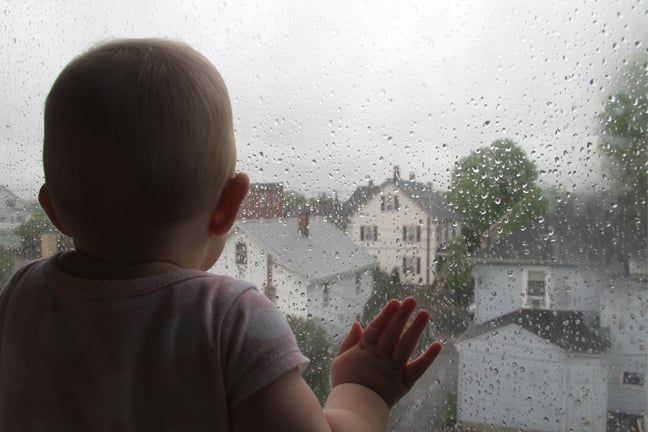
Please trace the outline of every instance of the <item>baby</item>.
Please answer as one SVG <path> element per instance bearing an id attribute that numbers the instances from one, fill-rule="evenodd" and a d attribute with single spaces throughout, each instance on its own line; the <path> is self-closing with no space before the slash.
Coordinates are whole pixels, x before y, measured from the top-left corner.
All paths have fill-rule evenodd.
<path id="1" fill-rule="evenodd" d="M 390 409 L 431 365 L 442 346 L 435 341 L 416 359 L 409 362 L 428 320 L 428 312 L 420 311 L 410 320 L 417 304 L 413 299 L 391 300 L 365 329 L 355 322 L 332 365 L 332 390 L 323 408 L 300 374 L 309 362 L 299 351 L 289 325 L 273 303 L 248 282 L 206 273 L 219 257 L 250 183 L 246 174 L 236 172 L 236 153 L 230 100 L 222 77 L 205 57 L 182 43 L 149 39 L 113 41 L 96 47 L 72 61 L 60 74 L 46 99 L 43 155 L 45 178 L 38 200 L 55 226 L 74 240 L 75 250 L 23 266 L 10 280 L 0 298 L 0 430 L 7 431 L 330 431 L 385 431 Z"/>

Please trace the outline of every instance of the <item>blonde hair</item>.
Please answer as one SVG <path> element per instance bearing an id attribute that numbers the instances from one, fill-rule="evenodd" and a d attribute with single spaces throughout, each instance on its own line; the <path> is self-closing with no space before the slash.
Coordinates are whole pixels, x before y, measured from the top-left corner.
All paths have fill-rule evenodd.
<path id="1" fill-rule="evenodd" d="M 45 112 L 43 159 L 46 183 L 55 208 L 69 224 L 85 223 L 80 219 L 103 225 L 97 228 L 119 233 L 125 221 L 151 217 L 158 221 L 174 222 L 190 216 L 208 205 L 217 202 L 225 182 L 234 172 L 235 157 L 231 107 L 225 84 L 215 67 L 201 54 L 183 43 L 154 39 L 114 40 L 98 46 L 76 58 L 58 76 L 47 98 Z"/>

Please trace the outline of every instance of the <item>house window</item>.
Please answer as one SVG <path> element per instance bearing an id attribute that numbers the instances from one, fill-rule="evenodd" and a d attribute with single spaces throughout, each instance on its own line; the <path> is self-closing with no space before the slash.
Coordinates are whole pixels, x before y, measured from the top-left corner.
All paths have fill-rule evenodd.
<path id="1" fill-rule="evenodd" d="M 526 274 L 526 283 L 524 289 L 525 307 L 533 309 L 540 308 L 545 308 L 548 306 L 547 297 L 547 285 L 548 273 L 544 270 L 529 270 Z"/>
<path id="2" fill-rule="evenodd" d="M 247 248 L 246 242 L 240 241 L 236 243 L 235 252 L 235 260 L 236 264 L 241 265 L 246 265 L 248 261 Z"/>
<path id="3" fill-rule="evenodd" d="M 643 373 L 637 372 L 623 371 L 622 376 L 622 384 L 626 386 L 639 387 L 643 387 L 645 384 L 645 376 Z"/>
<path id="4" fill-rule="evenodd" d="M 328 283 L 324 283 L 323 288 L 323 306 L 327 307 L 330 303 L 330 294 L 329 285 Z"/>
<path id="5" fill-rule="evenodd" d="M 375 225 L 362 225 L 360 228 L 360 239 L 363 241 L 374 241 L 378 240 L 377 230 L 377 226 Z"/>
<path id="6" fill-rule="evenodd" d="M 420 257 L 410 256 L 404 256 L 403 259 L 403 263 L 402 270 L 403 268 L 403 273 L 407 275 L 420 274 L 420 267 L 421 261 Z"/>
<path id="7" fill-rule="evenodd" d="M 408 242 L 421 242 L 421 225 L 405 225 L 402 227 L 403 241 Z"/>
<path id="8" fill-rule="evenodd" d="M 442 244 L 447 242 L 447 230 L 446 226 L 443 222 L 439 221 L 436 226 L 436 237 L 438 244 Z"/>
<path id="9" fill-rule="evenodd" d="M 385 212 L 386 211 L 395 211 L 399 210 L 400 206 L 399 199 L 398 195 L 387 194 L 389 195 L 381 195 L 381 211 Z"/>

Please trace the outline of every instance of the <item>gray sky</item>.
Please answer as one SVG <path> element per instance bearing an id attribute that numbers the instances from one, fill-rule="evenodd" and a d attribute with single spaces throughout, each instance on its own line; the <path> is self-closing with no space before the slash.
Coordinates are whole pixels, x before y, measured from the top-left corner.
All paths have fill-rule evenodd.
<path id="1" fill-rule="evenodd" d="M 403 176 L 415 172 L 418 180 L 433 182 L 438 189 L 447 188 L 453 163 L 477 148 L 503 137 L 515 139 L 542 170 L 541 184 L 570 190 L 600 187 L 602 168 L 597 152 L 595 113 L 599 112 L 622 62 L 641 53 L 647 56 L 648 0 L 517 1 L 513 0 L 413 1 L 323 1 L 271 0 L 219 2 L 212 0 L 177 1 L 89 0 L 50 1 L 0 0 L 0 48 L 4 56 L 0 70 L 0 183 L 30 200 L 42 182 L 40 159 L 43 101 L 51 83 L 67 61 L 94 43 L 113 37 L 155 36 L 182 39 L 204 53 L 222 72 L 233 100 L 241 170 L 249 172 L 254 182 L 283 181 L 287 188 L 312 193 L 336 190 L 343 199 L 368 178 L 381 182 L 391 175 L 392 165 L 400 165 Z"/>

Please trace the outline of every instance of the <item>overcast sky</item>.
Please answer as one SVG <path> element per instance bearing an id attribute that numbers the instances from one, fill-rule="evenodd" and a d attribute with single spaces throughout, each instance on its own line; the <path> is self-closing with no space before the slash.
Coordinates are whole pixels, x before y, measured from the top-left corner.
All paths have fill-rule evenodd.
<path id="1" fill-rule="evenodd" d="M 380 183 L 391 175 L 393 165 L 399 165 L 404 176 L 415 173 L 416 178 L 446 190 L 453 164 L 473 150 L 506 136 L 518 142 L 539 166 L 542 186 L 584 189 L 601 186 L 601 162 L 596 152 L 596 113 L 600 111 L 623 61 L 640 54 L 647 56 L 648 0 L 518 1 L 513 0 L 399 1 L 306 1 L 272 0 L 219 2 L 212 0 L 177 1 L 89 0 L 54 1 L 0 0 L 0 47 L 3 57 L 0 69 L 0 182 L 29 200 L 42 182 L 40 159 L 43 100 L 56 75 L 67 62 L 94 43 L 113 37 L 155 36 L 182 39 L 204 53 L 222 72 L 233 100 L 240 166 L 255 182 L 282 181 L 288 188 L 305 192 L 337 191 L 343 199 L 370 178 Z"/>

